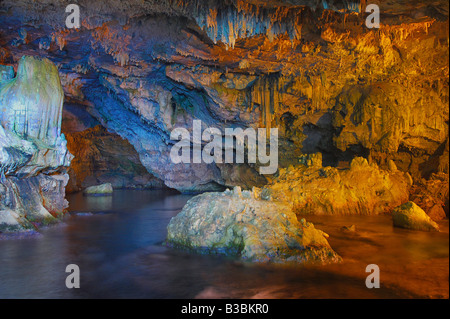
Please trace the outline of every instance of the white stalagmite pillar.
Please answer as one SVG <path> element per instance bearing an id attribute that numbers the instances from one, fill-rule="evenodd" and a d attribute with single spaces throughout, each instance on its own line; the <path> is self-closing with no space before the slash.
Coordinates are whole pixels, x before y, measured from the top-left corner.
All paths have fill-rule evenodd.
<path id="1" fill-rule="evenodd" d="M 62 111 L 64 96 L 57 67 L 48 59 L 29 56 L 23 56 L 19 62 L 17 75 L 14 79 L 2 82 L 0 86 L 0 122 L 5 128 L 15 132 L 22 137 L 38 139 L 50 145 L 54 145 L 61 134 Z"/>

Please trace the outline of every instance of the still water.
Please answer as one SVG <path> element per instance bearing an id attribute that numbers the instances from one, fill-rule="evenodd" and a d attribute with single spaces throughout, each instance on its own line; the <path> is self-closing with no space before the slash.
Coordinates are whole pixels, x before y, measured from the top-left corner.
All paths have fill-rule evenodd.
<path id="1" fill-rule="evenodd" d="M 307 216 L 307 220 L 312 222 L 330 235 L 329 242 L 345 261 L 339 265 L 285 267 L 277 265 L 261 265 L 245 263 L 226 257 L 194 255 L 166 247 L 162 244 L 166 236 L 166 228 L 171 218 L 177 214 L 191 196 L 162 191 L 136 191 L 124 190 L 115 192 L 112 197 L 84 197 L 80 194 L 69 195 L 70 211 L 62 224 L 42 230 L 40 235 L 28 238 L 0 240 L 0 298 L 448 298 L 449 244 L 448 221 L 440 222 L 441 233 L 419 232 L 393 228 L 389 216 L 343 216 L 339 217 Z M 369 264 L 377 264 L 380 268 L 381 289 L 368 289 L 365 285 L 365 267 Z M 68 289 L 65 285 L 67 264 L 78 264 L 81 274 L 81 289 Z M 341 227 L 356 225 L 356 232 L 344 232 Z"/>

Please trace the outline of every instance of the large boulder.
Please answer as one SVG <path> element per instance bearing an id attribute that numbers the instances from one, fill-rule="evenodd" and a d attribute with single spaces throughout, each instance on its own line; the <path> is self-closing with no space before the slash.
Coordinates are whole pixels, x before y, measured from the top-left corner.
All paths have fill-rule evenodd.
<path id="1" fill-rule="evenodd" d="M 299 222 L 296 216 L 288 205 L 264 200 L 260 198 L 257 191 L 242 191 L 238 186 L 232 191 L 205 193 L 192 198 L 178 215 L 172 218 L 168 226 L 167 244 L 174 246 L 186 248 L 201 252 L 226 254 L 240 257 L 245 260 L 260 262 L 324 263 L 337 262 L 342 260 L 332 249 L 326 239 L 328 235 L 315 228 L 313 224 L 307 222 L 303 219 Z"/>
<path id="2" fill-rule="evenodd" d="M 392 217 L 394 226 L 404 228 L 415 230 L 432 231 L 439 231 L 439 226 L 418 206 L 413 202 L 410 201 L 396 208 L 392 213 Z"/>
<path id="3" fill-rule="evenodd" d="M 103 196 L 112 195 L 113 191 L 113 188 L 111 183 L 106 183 L 104 184 L 99 185 L 87 187 L 84 191 L 84 195 L 92 195 Z"/>

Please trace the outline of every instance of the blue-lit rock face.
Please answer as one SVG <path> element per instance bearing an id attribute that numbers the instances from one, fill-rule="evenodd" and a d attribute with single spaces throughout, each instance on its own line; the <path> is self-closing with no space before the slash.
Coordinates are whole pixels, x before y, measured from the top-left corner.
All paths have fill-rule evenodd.
<path id="1" fill-rule="evenodd" d="M 0 65 L 0 83 L 8 81 L 14 78 L 14 70 L 12 66 L 8 66 Z"/>
<path id="2" fill-rule="evenodd" d="M 63 95 L 57 69 L 53 63 L 46 59 L 39 59 L 31 57 L 25 57 L 20 60 L 16 77 L 0 82 L 0 116 L 1 120 L 0 131 L 0 232 L 28 230 L 33 230 L 43 225 L 54 223 L 67 207 L 67 202 L 65 198 L 65 187 L 68 181 L 66 170 L 69 166 L 72 156 L 67 150 L 65 137 L 60 130 Z"/>

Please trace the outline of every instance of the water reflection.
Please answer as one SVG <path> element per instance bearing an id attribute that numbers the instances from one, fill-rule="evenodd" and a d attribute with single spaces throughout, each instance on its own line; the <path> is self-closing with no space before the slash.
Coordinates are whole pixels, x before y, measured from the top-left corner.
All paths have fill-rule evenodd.
<path id="1" fill-rule="evenodd" d="M 343 264 L 320 267 L 289 267 L 249 264 L 225 257 L 194 255 L 161 246 L 167 234 L 166 228 L 170 218 L 177 214 L 191 196 L 169 193 L 162 191 L 116 191 L 112 197 L 84 197 L 80 194 L 69 196 L 70 210 L 74 212 L 92 212 L 91 216 L 68 215 L 62 225 L 46 229 L 41 237 L 18 240 L 0 241 L 0 298 L 276 298 L 379 298 L 448 297 L 448 221 L 440 222 L 443 233 L 417 232 L 394 228 L 389 217 L 346 216 L 342 217 L 305 216 L 319 228 L 330 234 L 329 244 L 345 259 Z M 365 265 L 376 262 L 380 267 L 382 275 L 382 288 L 369 290 L 365 286 Z M 65 286 L 65 266 L 72 263 L 78 264 L 81 271 L 81 289 L 68 290 Z M 356 224 L 357 232 L 342 232 L 341 227 Z"/>
<path id="2" fill-rule="evenodd" d="M 92 212 L 93 211 L 100 211 L 104 210 L 108 211 L 113 209 L 113 197 L 111 196 L 87 196 L 85 200 L 86 202 L 86 206 L 91 207 Z"/>

